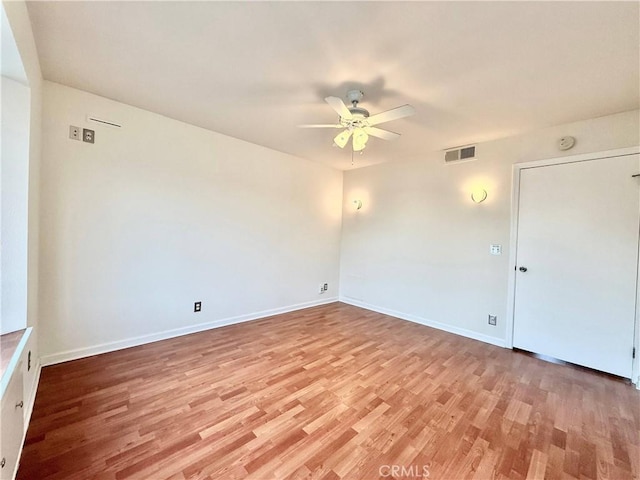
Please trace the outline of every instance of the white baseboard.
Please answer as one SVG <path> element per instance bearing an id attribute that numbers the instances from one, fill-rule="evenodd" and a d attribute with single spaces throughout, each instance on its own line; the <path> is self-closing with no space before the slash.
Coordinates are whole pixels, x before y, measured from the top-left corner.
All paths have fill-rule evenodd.
<path id="1" fill-rule="evenodd" d="M 301 303 L 287 306 L 213 321 L 141 336 L 66 351 L 48 355 L 41 356 L 40 360 L 41 366 L 46 366 L 95 355 L 119 350 L 202 331 L 259 319 L 275 315 L 331 303 L 338 301 L 338 297 L 330 297 L 322 300 Z"/>
<path id="2" fill-rule="evenodd" d="M 437 329 L 483 342 L 507 349 L 505 339 L 486 335 L 470 330 L 446 324 L 405 313 L 373 305 L 347 297 L 341 297 L 338 301 L 401 319 Z"/>

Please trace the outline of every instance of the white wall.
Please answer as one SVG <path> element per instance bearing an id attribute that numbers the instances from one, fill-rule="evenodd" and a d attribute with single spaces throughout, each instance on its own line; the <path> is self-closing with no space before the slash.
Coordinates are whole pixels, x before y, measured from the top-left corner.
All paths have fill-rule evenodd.
<path id="1" fill-rule="evenodd" d="M 341 254 L 341 296 L 342 300 L 500 345 L 504 345 L 507 300 L 512 168 L 513 163 L 634 146 L 640 143 L 638 110 L 550 128 L 523 135 L 477 145 L 477 161 L 444 166 L 442 152 L 434 152 L 412 162 L 388 163 L 346 172 L 344 178 L 343 232 Z M 577 137 L 576 147 L 565 153 L 558 152 L 556 140 L 566 134 Z M 479 205 L 470 201 L 470 192 L 476 185 L 488 190 L 488 199 Z M 502 244 L 502 256 L 489 255 L 490 244 Z M 494 327 L 487 324 L 488 313 L 498 315 L 498 325 Z M 353 199 L 363 199 L 363 208 L 357 212 L 353 207 Z"/>
<path id="2" fill-rule="evenodd" d="M 0 169 L 1 187 L 1 216 L 0 227 L 1 251 L 1 312 L 0 333 L 4 334 L 25 328 L 27 324 L 27 278 L 28 214 L 29 164 L 30 94 L 28 87 L 14 80 L 1 76 L 1 165 Z"/>
<path id="3" fill-rule="evenodd" d="M 20 271 L 15 278 L 19 279 L 22 290 L 26 285 L 26 295 L 21 292 L 20 307 L 20 325 L 16 324 L 5 330 L 3 310 L 3 332 L 16 328 L 33 327 L 25 348 L 25 358 L 31 358 L 30 369 L 27 360 L 23 364 L 25 403 L 25 432 L 33 407 L 40 371 L 38 341 L 37 337 L 39 318 L 39 226 L 40 218 L 39 210 L 41 138 L 42 77 L 31 25 L 25 2 L 18 0 L 2 2 L 3 15 L 2 50 L 3 55 L 2 70 L 4 76 L 7 65 L 6 74 L 21 82 L 19 93 L 14 91 L 10 95 L 20 98 L 20 111 L 15 113 L 21 120 L 20 132 L 13 131 L 8 135 L 19 135 L 19 138 L 8 138 L 5 131 L 5 118 L 3 118 L 2 145 L 2 165 L 19 160 L 19 164 L 11 167 L 20 170 L 21 179 L 20 208 Z M 14 143 L 20 138 L 20 156 L 5 157 L 5 142 Z M 14 103 L 17 98 L 4 99 L 6 83 L 3 78 L 3 108 L 6 101 Z M 5 274 L 3 261 L 2 286 L 2 297 L 5 295 Z M 25 174 L 28 178 L 25 192 Z M 5 242 L 3 233 L 3 260 Z M 26 226 L 26 251 L 24 231 Z M 10 63 L 6 64 L 7 52 Z M 5 196 L 3 179 L 3 198 Z M 4 375 L 11 375 L 9 371 Z M 25 96 L 28 100 L 25 104 Z"/>
<path id="4" fill-rule="evenodd" d="M 37 51 L 29 16 L 25 2 L 20 0 L 3 1 L 3 7 L 12 32 L 28 85 L 30 91 L 29 122 L 29 146 L 28 173 L 29 177 L 28 194 L 28 209 L 27 230 L 28 240 L 27 263 L 27 325 L 33 326 L 36 333 L 39 316 L 38 308 L 39 264 L 39 223 L 40 219 L 39 208 L 41 142 L 42 78 Z M 34 341 L 34 349 L 38 348 Z"/>
<path id="5" fill-rule="evenodd" d="M 299 307 L 337 298 L 342 199 L 342 173 L 330 168 L 206 130 L 55 83 L 45 82 L 43 117 L 43 159 L 42 164 L 40 342 L 44 364 L 160 338 L 166 336 Z M 69 124 L 96 130 L 95 145 L 68 139 Z M 121 129 L 86 122 L 87 114 L 124 124 Z M 330 291 L 320 296 L 318 285 L 328 281 Z M 193 313 L 193 301 L 202 301 L 202 313 Z"/>

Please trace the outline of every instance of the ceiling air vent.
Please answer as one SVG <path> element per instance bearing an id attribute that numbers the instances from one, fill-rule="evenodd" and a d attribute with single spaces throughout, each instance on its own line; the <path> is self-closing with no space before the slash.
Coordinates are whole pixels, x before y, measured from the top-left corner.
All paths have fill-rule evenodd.
<path id="1" fill-rule="evenodd" d="M 461 161 L 466 161 L 475 159 L 475 146 L 468 146 L 445 151 L 445 163 L 449 163 Z"/>

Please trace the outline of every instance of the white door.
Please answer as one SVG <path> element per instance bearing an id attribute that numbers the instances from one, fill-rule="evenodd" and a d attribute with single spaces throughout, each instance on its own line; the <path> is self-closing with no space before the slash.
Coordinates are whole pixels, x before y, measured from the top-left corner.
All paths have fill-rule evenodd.
<path id="1" fill-rule="evenodd" d="M 638 246 L 640 211 L 639 179 L 631 176 L 640 173 L 640 155 L 632 155 L 524 169 L 520 170 L 520 181 L 516 262 L 515 307 L 513 343 L 515 347 L 629 378 L 631 374 L 638 264 Z"/>

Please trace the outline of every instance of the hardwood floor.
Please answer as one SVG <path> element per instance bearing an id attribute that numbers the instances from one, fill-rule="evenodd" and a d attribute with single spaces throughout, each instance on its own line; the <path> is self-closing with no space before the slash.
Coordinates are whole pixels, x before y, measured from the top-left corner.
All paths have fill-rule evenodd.
<path id="1" fill-rule="evenodd" d="M 432 480 L 473 478 L 482 479 L 638 479 L 640 474 L 640 392 L 618 379 L 573 367 L 548 363 L 532 357 L 343 304 L 335 303 L 44 368 L 17 479 L 271 479 L 321 479 L 428 478 Z"/>

